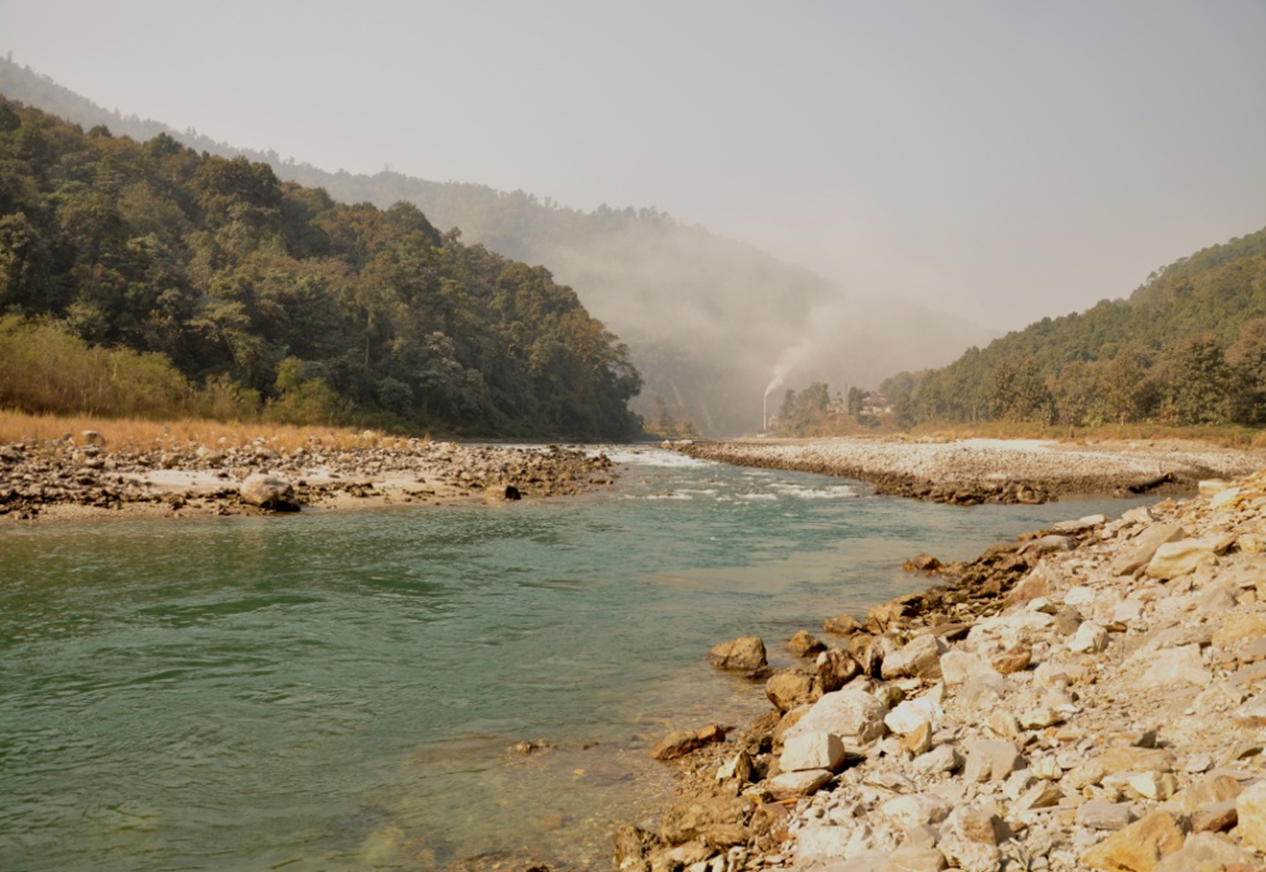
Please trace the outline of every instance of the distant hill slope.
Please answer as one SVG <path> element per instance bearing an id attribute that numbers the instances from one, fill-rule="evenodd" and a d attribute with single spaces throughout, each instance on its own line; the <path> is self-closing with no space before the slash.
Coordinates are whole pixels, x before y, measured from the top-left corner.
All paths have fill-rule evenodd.
<path id="1" fill-rule="evenodd" d="M 97 126 L 88 130 L 0 96 L 0 345 L 0 405 L 35 412 L 93 411 L 32 390 L 37 383 L 52 381 L 68 336 L 100 347 L 133 349 L 166 376 L 173 363 L 190 390 L 224 398 L 223 416 L 260 413 L 299 424 L 333 420 L 381 422 L 418 431 L 558 439 L 618 439 L 638 435 L 639 422 L 626 405 L 641 385 L 624 346 L 584 309 L 572 289 L 556 284 L 546 269 L 515 262 L 437 230 L 414 205 L 400 202 L 388 209 L 336 203 L 323 191 L 279 180 L 267 164 L 195 152 L 162 133 L 141 144 Z"/>
<path id="2" fill-rule="evenodd" d="M 600 207 L 592 213 L 569 209 L 520 191 L 504 193 L 476 184 L 427 181 L 392 172 L 363 175 L 325 171 L 268 153 L 235 148 L 192 131 L 178 132 L 158 123 L 108 111 L 24 67 L 0 59 L 0 92 L 88 127 L 99 125 L 142 142 L 162 132 L 196 149 L 225 156 L 241 155 L 270 164 L 279 177 L 322 189 L 343 203 L 370 202 L 383 209 L 400 200 L 416 204 L 437 228 L 459 227 L 465 242 L 482 244 L 509 258 L 547 266 L 559 281 L 574 288 L 587 308 L 630 345 L 632 360 L 645 380 L 638 407 L 645 411 L 658 396 L 673 416 L 692 419 L 709 435 L 726 435 L 757 428 L 762 395 L 776 373 L 800 383 L 821 380 L 841 389 L 848 384 L 872 384 L 898 370 L 944 365 L 965 347 L 990 340 L 992 333 L 954 316 L 930 311 L 901 300 L 874 300 L 844 293 L 828 280 L 739 242 L 679 222 L 655 210 Z"/>
<path id="3" fill-rule="evenodd" d="M 964 421 L 1009 419 L 1077 425 L 1149 420 L 1180 424 L 1235 422 L 1254 425 L 1266 423 L 1266 228 L 1181 258 L 1148 278 L 1128 299 L 1104 300 L 1086 311 L 1040 321 L 997 340 L 982 349 L 973 348 L 948 367 L 919 377 L 905 375 L 886 385 L 888 393 L 905 397 L 905 412 L 910 419 Z"/>

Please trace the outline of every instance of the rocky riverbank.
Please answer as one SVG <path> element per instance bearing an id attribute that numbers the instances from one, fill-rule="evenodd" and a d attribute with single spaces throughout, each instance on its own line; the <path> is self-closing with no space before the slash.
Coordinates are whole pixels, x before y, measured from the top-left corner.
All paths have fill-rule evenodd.
<path id="1" fill-rule="evenodd" d="M 615 836 L 616 862 L 622 870 L 712 872 L 821 869 L 833 872 L 919 872 L 923 870 L 1164 872 L 1266 869 L 1266 471 L 1234 483 L 1205 482 L 1197 497 L 1129 511 L 1120 521 L 1088 516 L 992 549 L 969 563 L 942 568 L 927 555 L 914 562 L 929 571 L 930 591 L 876 607 L 862 621 L 846 614 L 826 621 L 821 634 L 829 645 L 802 631 L 788 645 L 802 665 L 770 672 L 761 639 L 734 640 L 712 650 L 714 665 L 746 671 L 775 707 L 765 720 L 718 743 L 716 730 L 667 736 L 654 753 L 682 767 L 682 794 L 655 827 L 624 826 Z"/>
<path id="2" fill-rule="evenodd" d="M 536 448 L 477 445 L 392 438 L 367 432 L 355 446 L 328 447 L 316 436 L 294 451 L 276 447 L 263 437 L 243 447 L 186 443 L 151 448 L 115 447 L 97 430 L 50 440 L 31 440 L 0 445 L 0 521 L 132 515 L 254 514 L 310 508 L 330 509 L 405 503 L 449 503 L 474 499 L 499 500 L 570 495 L 611 484 L 615 465 L 604 455 L 559 445 Z"/>
<path id="3" fill-rule="evenodd" d="M 1072 494 L 1123 494 L 1192 492 L 1198 480 L 1246 475 L 1266 463 L 1264 453 L 1217 448 L 1200 443 L 1182 441 L 1067 443 L 1043 440 L 1008 440 L 986 439 L 908 441 L 903 439 L 826 438 L 805 440 L 745 440 L 677 443 L 673 447 L 692 456 L 739 465 L 827 474 L 870 482 L 881 493 L 966 505 L 984 502 L 1037 503 Z"/>

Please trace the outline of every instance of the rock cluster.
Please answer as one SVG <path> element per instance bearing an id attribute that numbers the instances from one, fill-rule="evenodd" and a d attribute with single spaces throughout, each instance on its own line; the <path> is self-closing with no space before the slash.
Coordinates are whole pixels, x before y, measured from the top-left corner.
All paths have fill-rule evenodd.
<path id="1" fill-rule="evenodd" d="M 865 621 L 828 620 L 826 631 L 847 633 L 847 644 L 814 654 L 804 667 L 774 673 L 764 687 L 778 711 L 743 739 L 697 752 L 686 767 L 688 790 L 655 834 L 626 826 L 617 840 L 616 863 L 624 870 L 715 872 L 774 869 L 874 872 L 1045 870 L 1125 872 L 1244 871 L 1266 868 L 1266 497 L 1266 471 L 1233 484 L 1205 482 L 1200 497 L 1131 511 L 1115 522 L 1086 517 L 959 567 L 960 578 L 917 600 L 908 598 L 873 609 Z"/>
<path id="2" fill-rule="evenodd" d="M 677 443 L 670 447 L 694 456 L 733 464 L 827 474 L 866 481 L 882 493 L 962 505 L 990 502 L 1011 503 L 1041 503 L 1065 494 L 1150 492 L 1168 487 L 1177 492 L 1190 489 L 1202 478 L 1245 475 L 1261 467 L 1261 458 L 1253 453 L 1180 442 L 1077 445 L 1043 441 L 1002 440 L 906 441 L 898 439 L 818 438 L 811 440 L 747 440 Z"/>
<path id="3" fill-rule="evenodd" d="M 385 438 L 369 432 L 355 447 L 330 447 L 314 436 L 304 446 L 287 451 L 260 437 L 243 447 L 172 442 L 150 447 L 111 447 L 98 431 L 84 431 L 78 438 L 68 434 L 57 440 L 36 440 L 0 445 L 0 515 L 26 521 L 63 506 L 105 509 L 203 510 L 222 514 L 249 511 L 294 511 L 302 505 L 326 505 L 339 499 L 446 498 L 492 493 L 502 500 L 575 494 L 612 481 L 614 464 L 604 455 L 556 445 L 538 449 Z"/>

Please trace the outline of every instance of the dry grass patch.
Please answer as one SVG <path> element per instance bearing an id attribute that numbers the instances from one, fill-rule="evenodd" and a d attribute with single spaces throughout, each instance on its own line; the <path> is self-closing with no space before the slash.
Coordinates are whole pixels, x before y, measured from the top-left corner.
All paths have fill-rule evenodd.
<path id="1" fill-rule="evenodd" d="M 60 440 L 69 434 L 77 444 L 84 444 L 84 431 L 93 430 L 103 437 L 108 448 L 139 451 L 153 449 L 190 449 L 202 445 L 216 450 L 264 444 L 275 450 L 293 451 L 298 448 L 318 445 L 327 450 L 348 450 L 372 447 L 391 447 L 403 442 L 403 438 L 386 435 L 380 431 L 317 426 L 224 422 L 202 419 L 185 419 L 162 422 L 134 419 L 110 419 L 82 416 L 35 415 L 9 410 L 0 410 L 0 443 Z"/>

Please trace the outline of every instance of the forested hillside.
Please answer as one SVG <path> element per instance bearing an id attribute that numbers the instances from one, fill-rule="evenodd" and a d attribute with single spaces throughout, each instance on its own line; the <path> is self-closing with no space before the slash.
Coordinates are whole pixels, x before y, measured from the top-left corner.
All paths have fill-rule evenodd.
<path id="1" fill-rule="evenodd" d="M 191 131 L 175 131 L 147 119 L 119 116 L 18 65 L 0 60 L 0 92 L 52 111 L 88 127 L 100 124 L 143 141 L 163 132 L 201 151 L 267 162 L 281 178 L 325 189 L 334 200 L 346 203 L 370 202 L 383 209 L 400 200 L 414 203 L 438 228 L 461 228 L 462 238 L 514 259 L 547 266 L 558 279 L 576 289 L 586 308 L 629 343 L 630 357 L 645 381 L 636 407 L 667 429 L 688 419 L 709 435 L 725 435 L 753 429 L 760 423 L 760 398 L 779 364 L 794 359 L 796 380 L 822 379 L 837 384 L 873 383 L 899 369 L 943 365 L 971 344 L 989 341 L 991 334 L 966 321 L 895 300 L 874 301 L 857 294 L 845 296 L 839 287 L 807 270 L 787 264 L 752 247 L 682 223 L 653 208 L 599 208 L 588 213 L 519 191 L 504 193 L 479 184 L 428 181 L 389 171 L 369 175 L 326 171 L 268 152 L 243 151 Z"/>
<path id="2" fill-rule="evenodd" d="M 1127 300 L 1105 300 L 1085 312 L 1042 320 L 979 349 L 974 347 L 947 368 L 918 374 L 905 373 L 886 382 L 882 388 L 907 424 L 922 421 L 963 422 L 1005 420 L 1077 426 L 1149 421 L 1170 424 L 1266 424 L 1266 233 L 1265 229 L 1185 257 L 1151 275 Z"/>
<path id="3" fill-rule="evenodd" d="M 0 404 L 36 411 L 101 402 L 58 380 L 70 368 L 54 362 L 95 360 L 136 375 L 156 389 L 155 407 L 204 404 L 223 415 L 265 414 L 282 420 L 372 421 L 452 432 L 523 436 L 622 437 L 637 431 L 637 419 L 626 406 L 641 384 L 624 346 L 543 268 L 521 264 L 437 230 L 416 206 L 400 202 L 388 208 L 336 203 L 325 191 L 281 181 L 267 164 L 197 153 L 162 133 L 142 144 L 98 126 L 88 130 L 0 97 L 0 374 Z"/>

